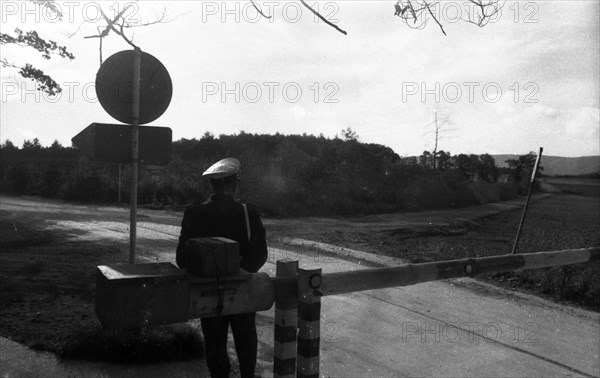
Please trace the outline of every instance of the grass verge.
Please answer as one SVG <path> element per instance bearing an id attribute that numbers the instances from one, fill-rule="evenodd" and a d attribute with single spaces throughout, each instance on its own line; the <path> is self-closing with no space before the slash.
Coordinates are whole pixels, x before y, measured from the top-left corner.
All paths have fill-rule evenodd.
<path id="1" fill-rule="evenodd" d="M 52 352 L 63 358 L 102 360 L 112 362 L 161 362 L 197 358 L 203 355 L 202 342 L 199 331 L 186 324 L 179 324 L 133 331 L 104 331 L 94 312 L 95 288 L 95 271 L 97 265 L 125 261 L 127 253 L 113 246 L 86 242 L 74 242 L 68 234 L 56 230 L 46 231 L 38 221 L 28 219 L 22 215 L 1 211 L 0 227 L 0 334 L 34 349 Z"/>

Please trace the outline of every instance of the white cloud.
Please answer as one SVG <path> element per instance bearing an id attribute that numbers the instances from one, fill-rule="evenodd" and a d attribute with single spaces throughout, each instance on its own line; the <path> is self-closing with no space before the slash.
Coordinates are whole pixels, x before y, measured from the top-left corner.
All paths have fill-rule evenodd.
<path id="1" fill-rule="evenodd" d="M 574 109 L 569 112 L 569 119 L 566 124 L 566 132 L 570 135 L 578 138 L 582 140 L 589 138 L 593 138 L 600 143 L 600 109 L 591 107 L 583 107 L 578 109 Z"/>
<path id="2" fill-rule="evenodd" d="M 291 111 L 294 116 L 298 118 L 302 118 L 306 117 L 307 114 L 306 109 L 301 106 L 297 105 L 294 105 L 291 110 Z"/>
<path id="3" fill-rule="evenodd" d="M 37 133 L 29 129 L 20 128 L 20 127 L 15 130 L 20 134 L 20 136 L 25 139 L 31 140 L 38 137 Z"/>

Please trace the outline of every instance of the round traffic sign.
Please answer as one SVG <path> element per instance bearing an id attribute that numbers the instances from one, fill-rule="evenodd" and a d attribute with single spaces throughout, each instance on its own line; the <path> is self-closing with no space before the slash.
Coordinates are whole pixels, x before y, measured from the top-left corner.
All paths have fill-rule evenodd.
<path id="1" fill-rule="evenodd" d="M 133 104 L 133 70 L 135 54 L 135 50 L 125 50 L 111 56 L 103 62 L 96 76 L 96 92 L 98 100 L 106 112 L 118 121 L 129 124 L 133 122 L 132 108 Z M 153 56 L 145 52 L 141 52 L 140 85 L 139 124 L 144 124 L 154 121 L 164 113 L 169 105 L 172 95 L 172 83 L 168 72 L 162 63 Z"/>

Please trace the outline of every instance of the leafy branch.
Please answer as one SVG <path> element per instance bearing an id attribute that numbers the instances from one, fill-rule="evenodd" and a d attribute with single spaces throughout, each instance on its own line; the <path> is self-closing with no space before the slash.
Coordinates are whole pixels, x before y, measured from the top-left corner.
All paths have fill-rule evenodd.
<path id="1" fill-rule="evenodd" d="M 42 39 L 36 31 L 24 32 L 17 28 L 14 36 L 4 33 L 0 33 L 0 45 L 16 45 L 22 47 L 31 47 L 42 54 L 43 59 L 49 60 L 54 53 L 62 58 L 72 60 L 76 57 L 66 49 L 67 47 L 58 45 L 55 41 Z M 59 84 L 48 75 L 41 70 L 28 63 L 23 66 L 19 66 L 4 59 L 1 59 L 0 64 L 4 67 L 9 67 L 19 69 L 18 73 L 24 78 L 34 81 L 37 85 L 37 89 L 53 96 L 63 91 Z"/>
<path id="2" fill-rule="evenodd" d="M 31 47 L 42 53 L 42 57 L 47 60 L 51 58 L 51 54 L 57 54 L 61 57 L 71 59 L 71 60 L 75 58 L 73 54 L 67 51 L 66 46 L 59 46 L 55 41 L 49 40 L 47 41 L 40 37 L 36 31 L 30 31 L 25 33 L 17 27 L 15 30 L 16 36 L 12 36 L 4 33 L 0 33 L 0 45 L 14 44 L 23 47 Z"/>

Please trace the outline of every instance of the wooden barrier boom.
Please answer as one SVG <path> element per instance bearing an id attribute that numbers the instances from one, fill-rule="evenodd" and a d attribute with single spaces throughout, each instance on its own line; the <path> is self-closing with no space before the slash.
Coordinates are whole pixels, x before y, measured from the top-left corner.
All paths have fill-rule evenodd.
<path id="1" fill-rule="evenodd" d="M 118 329 L 140 327 L 155 324 L 164 324 L 171 319 L 181 320 L 220 315 L 227 315 L 269 310 L 277 299 L 298 298 L 298 277 L 271 277 L 264 273 L 249 274 L 245 276 L 222 279 L 220 283 L 186 274 L 168 263 L 154 264 L 120 264 L 98 267 L 96 290 L 96 313 L 106 329 Z M 534 269 L 590 262 L 600 260 L 600 248 L 591 248 L 497 256 L 405 265 L 401 266 L 322 274 L 320 288 L 313 293 L 317 296 L 336 295 L 368 290 L 412 285 L 431 281 L 524 269 Z M 156 265 L 170 265 L 170 270 L 163 266 L 160 274 L 156 274 Z M 169 298 L 169 306 L 165 305 L 164 298 Z M 220 301 L 224 307 L 218 312 Z M 149 272 L 141 274 L 140 268 Z"/>
<path id="2" fill-rule="evenodd" d="M 410 264 L 394 267 L 376 268 L 323 274 L 321 286 L 319 290 L 321 296 L 345 294 L 355 292 L 393 287 L 408 286 L 431 281 L 463 277 L 474 277 L 478 275 L 526 269 L 534 269 L 591 262 L 600 260 L 600 247 L 590 248 L 508 255 L 452 260 L 438 262 Z M 296 288 L 296 281 L 286 278 L 275 278 L 274 283 L 276 296 L 297 295 Z"/>
<path id="3" fill-rule="evenodd" d="M 368 290 L 412 285 L 431 281 L 463 277 L 473 277 L 477 275 L 525 269 L 534 269 L 590 262 L 600 260 L 600 248 L 584 248 L 567 250 L 524 254 L 495 256 L 478 258 L 463 259 L 429 263 L 411 264 L 396 267 L 368 269 L 353 271 L 323 274 L 321 289 L 322 295 L 336 295 Z"/>

